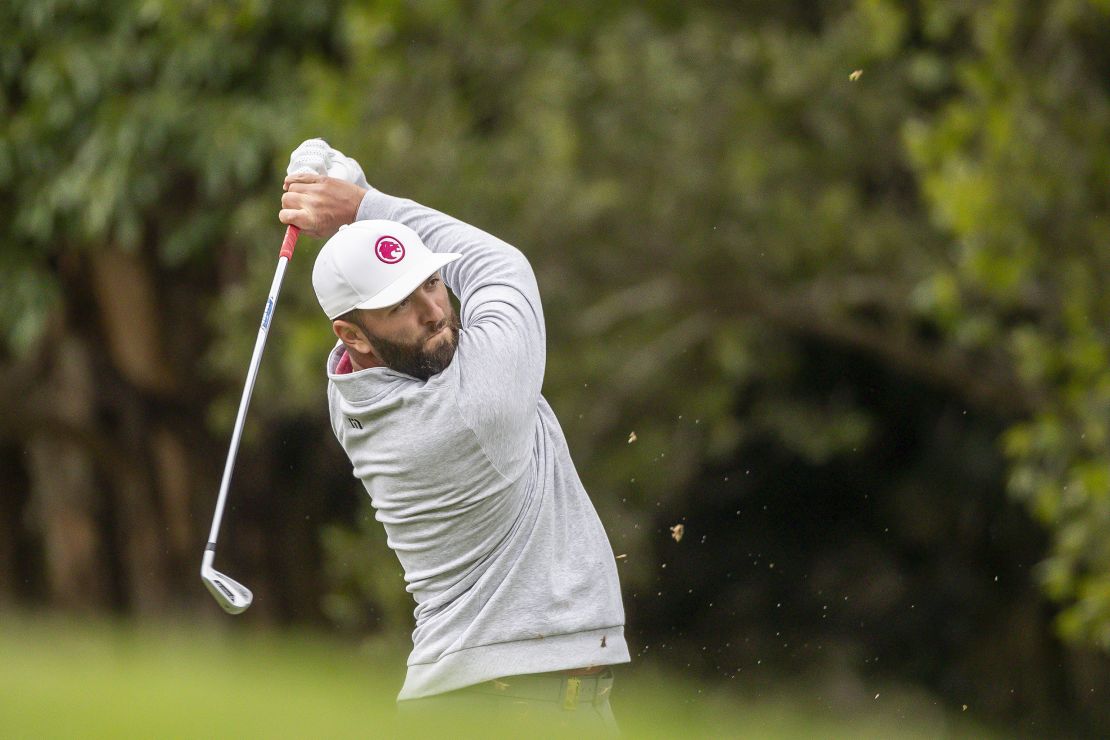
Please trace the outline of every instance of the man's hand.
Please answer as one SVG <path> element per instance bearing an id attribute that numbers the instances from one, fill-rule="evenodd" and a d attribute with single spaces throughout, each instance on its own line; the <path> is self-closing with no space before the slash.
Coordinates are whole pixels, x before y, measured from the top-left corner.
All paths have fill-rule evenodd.
<path id="1" fill-rule="evenodd" d="M 357 184 L 311 172 L 300 172 L 286 176 L 283 187 L 282 206 L 278 216 L 282 223 L 296 226 L 309 235 L 325 238 L 332 236 L 341 226 L 354 222 L 358 208 L 367 189 Z"/>
<path id="2" fill-rule="evenodd" d="M 290 224 L 313 236 L 330 237 L 343 225 L 353 222 L 362 198 L 369 187 L 361 167 L 357 161 L 332 147 L 322 138 L 314 138 L 305 141 L 292 152 L 285 182 L 279 219 L 283 224 Z"/>

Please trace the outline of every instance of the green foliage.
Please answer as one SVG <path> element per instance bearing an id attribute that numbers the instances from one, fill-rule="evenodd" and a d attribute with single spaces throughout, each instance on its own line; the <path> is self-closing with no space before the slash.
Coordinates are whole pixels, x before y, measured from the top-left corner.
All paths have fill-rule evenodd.
<path id="1" fill-rule="evenodd" d="M 1106 431 L 1110 422 L 1110 307 L 1106 183 L 1110 174 L 1110 105 L 1105 84 L 1107 7 L 1089 3 L 1063 0 L 1038 6 L 1007 2 L 959 10 L 948 8 L 938 40 L 971 39 L 951 61 L 955 90 L 937 116 L 907 126 L 907 138 L 934 221 L 952 237 L 951 266 L 930 277 L 937 320 L 951 340 L 974 350 L 1001 350 L 1021 376 L 1031 416 L 1014 424 L 1002 440 L 1011 463 L 1010 489 L 1052 533 L 1052 554 L 1039 568 L 1048 593 L 1068 606 L 1058 622 L 1065 636 L 1088 639 L 1110 649 L 1110 440 Z M 934 15 L 946 4 L 932 3 Z"/>
<path id="2" fill-rule="evenodd" d="M 385 632 L 396 635 L 406 634 L 411 628 L 413 605 L 412 596 L 407 592 L 402 569 L 387 544 L 384 528 L 373 517 L 373 510 L 365 500 L 360 508 L 357 527 L 353 529 L 332 524 L 323 530 L 322 535 L 329 591 L 323 602 L 323 611 L 334 624 L 353 632 Z"/>
<path id="3" fill-rule="evenodd" d="M 252 244 L 250 205 L 261 191 L 273 197 L 275 153 L 286 149 L 298 92 L 297 71 L 304 49 L 326 47 L 330 17 L 317 4 L 130 2 L 12 2 L 0 11 L 6 39 L 0 70 L 3 118 L 0 134 L 0 194 L 9 208 L 3 227 L 9 249 L 5 280 L 26 288 L 4 292 L 9 315 L 40 315 L 51 290 L 42 281 L 59 255 L 104 248 L 148 249 L 167 270 L 191 264 L 211 264 L 222 250 L 242 251 Z M 26 346 L 27 322 L 5 321 L 2 326 L 10 342 Z"/>

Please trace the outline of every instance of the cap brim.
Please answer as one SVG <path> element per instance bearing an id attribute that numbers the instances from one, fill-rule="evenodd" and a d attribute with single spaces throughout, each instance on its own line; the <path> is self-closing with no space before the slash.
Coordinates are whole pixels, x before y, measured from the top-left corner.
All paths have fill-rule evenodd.
<path id="1" fill-rule="evenodd" d="M 371 298 L 353 307 L 359 309 L 376 309 L 389 307 L 400 302 L 415 290 L 433 274 L 447 264 L 463 256 L 455 253 L 429 253 L 428 258 L 414 262 L 407 270 L 392 283 Z"/>

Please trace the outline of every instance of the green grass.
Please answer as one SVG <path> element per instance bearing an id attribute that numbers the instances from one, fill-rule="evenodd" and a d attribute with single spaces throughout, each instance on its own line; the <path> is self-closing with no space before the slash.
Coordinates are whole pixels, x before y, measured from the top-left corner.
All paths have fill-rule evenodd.
<path id="1" fill-rule="evenodd" d="M 132 626 L 50 617 L 0 616 L 0 738 L 220 738 L 229 737 L 302 738 L 403 737 L 394 722 L 394 699 L 402 679 L 406 646 L 395 643 L 370 643 L 360 646 L 331 639 L 280 632 L 262 633 L 188 625 Z M 841 695 L 834 702 L 813 686 L 763 690 L 720 684 L 700 684 L 654 670 L 649 664 L 618 672 L 612 705 L 626 737 L 878 738 L 987 736 L 970 714 L 943 710 L 926 694 L 883 688 L 879 700 L 826 683 L 826 695 Z M 462 723 L 456 718 L 444 718 L 442 737 L 512 737 L 512 729 Z"/>

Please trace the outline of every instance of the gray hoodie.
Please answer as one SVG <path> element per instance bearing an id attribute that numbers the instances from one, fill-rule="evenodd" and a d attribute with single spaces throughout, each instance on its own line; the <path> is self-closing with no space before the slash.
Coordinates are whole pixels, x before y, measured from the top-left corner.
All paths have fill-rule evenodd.
<path id="1" fill-rule="evenodd" d="M 545 329 L 537 283 L 527 260 L 518 250 L 482 231 L 420 204 L 371 189 L 360 204 L 357 218 L 397 220 L 415 230 L 432 252 L 454 252 L 464 255 L 440 271 L 445 282 L 460 299 L 462 328 L 454 360 L 444 371 L 425 382 L 383 367 L 337 375 L 344 348 L 337 344 L 328 361 L 328 401 L 333 429 L 371 498 L 372 505 L 405 572 L 406 587 L 416 600 L 413 647 L 400 700 L 429 696 L 500 677 L 629 662 L 629 652 L 623 636 L 624 615 L 615 560 L 603 527 L 577 474 L 558 420 L 541 393 L 545 362 Z"/>

